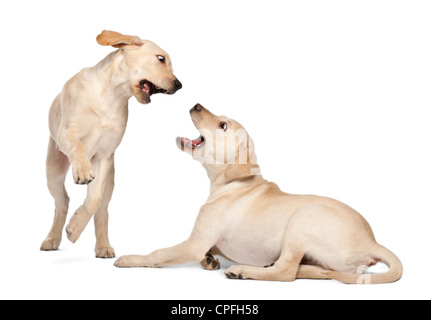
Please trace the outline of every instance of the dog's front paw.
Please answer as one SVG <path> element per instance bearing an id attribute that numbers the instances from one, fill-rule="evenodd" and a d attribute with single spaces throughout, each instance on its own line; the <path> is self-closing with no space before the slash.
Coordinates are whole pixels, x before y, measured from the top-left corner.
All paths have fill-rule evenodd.
<path id="1" fill-rule="evenodd" d="M 81 184 L 81 185 L 85 184 L 89 184 L 91 182 L 95 179 L 95 175 L 92 167 L 90 163 L 78 163 L 71 167 L 73 168 L 72 169 L 74 181 L 77 184 Z"/>
<path id="2" fill-rule="evenodd" d="M 113 265 L 120 268 L 139 267 L 151 267 L 146 261 L 145 256 L 133 255 L 124 255 L 126 256 L 122 256 L 118 259 L 116 261 Z"/>
<path id="3" fill-rule="evenodd" d="M 203 259 L 200 263 L 204 269 L 209 270 L 216 270 L 220 269 L 220 263 L 218 259 L 214 258 L 214 256 L 209 253 L 207 253 L 204 260 Z"/>

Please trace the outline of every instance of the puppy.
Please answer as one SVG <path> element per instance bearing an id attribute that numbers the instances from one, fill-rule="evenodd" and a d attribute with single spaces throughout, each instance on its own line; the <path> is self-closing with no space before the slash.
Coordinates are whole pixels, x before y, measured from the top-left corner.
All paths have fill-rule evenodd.
<path id="1" fill-rule="evenodd" d="M 277 185 L 263 179 L 256 161 L 253 143 L 242 126 L 234 120 L 214 115 L 199 104 L 190 111 L 193 122 L 201 135 L 198 139 L 177 138 L 177 144 L 179 148 L 201 162 L 206 170 L 211 182 L 210 196 L 201 209 L 189 239 L 174 247 L 158 250 L 146 256 L 123 256 L 115 262 L 116 267 L 160 267 L 199 261 L 207 269 L 219 269 L 219 262 L 212 257 L 217 254 L 243 265 L 230 266 L 225 273 L 230 278 L 281 281 L 291 281 L 297 278 L 324 279 L 335 279 L 345 283 L 385 283 L 397 281 L 401 277 L 403 268 L 399 259 L 390 251 L 376 242 L 370 226 L 362 216 L 350 207 L 336 200 L 320 196 L 287 194 L 281 191 Z M 389 269 L 385 274 L 362 274 L 366 269 L 380 261 L 388 265 Z"/>
<path id="2" fill-rule="evenodd" d="M 83 205 L 76 211 L 66 228 L 67 236 L 71 242 L 77 241 L 90 219 L 94 216 L 96 237 L 96 257 L 111 258 L 116 255 L 108 240 L 108 215 L 107 210 L 114 187 L 114 154 L 124 135 L 128 118 L 128 100 L 132 95 L 142 104 L 151 103 L 151 96 L 156 93 L 173 94 L 183 86 L 174 75 L 169 55 L 155 44 L 147 40 L 142 40 L 136 36 L 130 36 L 111 31 L 104 31 L 96 37 L 99 44 L 105 46 L 112 46 L 119 49 L 111 53 L 94 67 L 84 69 L 69 80 L 54 101 L 49 112 L 49 123 L 50 135 L 46 167 L 48 188 L 55 201 L 55 213 L 53 225 L 48 235 L 41 245 L 41 250 L 57 250 L 60 244 L 69 204 L 69 198 L 64 185 L 67 172 L 71 164 L 74 183 L 88 185 L 88 193 Z"/>

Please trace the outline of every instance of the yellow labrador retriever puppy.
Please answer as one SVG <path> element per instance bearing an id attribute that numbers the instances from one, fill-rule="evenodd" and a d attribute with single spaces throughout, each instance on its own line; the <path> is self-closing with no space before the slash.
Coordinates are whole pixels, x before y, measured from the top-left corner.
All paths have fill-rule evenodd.
<path id="1" fill-rule="evenodd" d="M 287 194 L 281 191 L 276 184 L 264 180 L 260 174 L 252 141 L 242 126 L 234 120 L 216 116 L 198 104 L 190 111 L 193 122 L 202 135 L 196 139 L 178 138 L 177 143 L 180 148 L 201 162 L 207 171 L 211 183 L 210 196 L 201 209 L 189 239 L 174 247 L 158 250 L 146 256 L 123 256 L 114 263 L 118 267 L 160 267 L 199 261 L 207 269 L 219 269 L 219 262 L 212 256 L 217 254 L 244 265 L 232 266 L 225 272 L 228 278 L 291 281 L 297 278 L 334 279 L 347 283 L 382 283 L 393 282 L 401 278 L 403 268 L 400 260 L 390 251 L 376 242 L 370 226 L 362 216 L 350 207 L 334 199 L 319 196 Z M 366 269 L 380 261 L 389 266 L 389 271 L 381 274 L 362 274 Z"/>
<path id="2" fill-rule="evenodd" d="M 52 104 L 49 115 L 50 136 L 47 159 L 47 176 L 48 188 L 55 201 L 55 216 L 51 230 L 41 246 L 41 250 L 57 250 L 60 244 L 69 204 L 69 198 L 64 186 L 65 178 L 70 165 L 72 166 L 73 178 L 76 184 L 88 184 L 88 192 L 84 203 L 74 214 L 66 228 L 67 235 L 70 241 L 76 242 L 90 219 L 94 216 L 97 241 L 95 251 L 97 257 L 110 258 L 116 256 L 108 240 L 108 215 L 107 210 L 114 187 L 114 154 L 124 135 L 128 118 L 128 100 L 132 95 L 142 104 L 151 103 L 151 95 L 158 93 L 173 94 L 183 86 L 174 75 L 169 55 L 155 44 L 147 40 L 142 40 L 136 36 L 129 36 L 111 31 L 103 31 L 97 38 L 97 42 L 101 45 L 118 48 L 95 66 L 84 69 L 69 80 Z"/>

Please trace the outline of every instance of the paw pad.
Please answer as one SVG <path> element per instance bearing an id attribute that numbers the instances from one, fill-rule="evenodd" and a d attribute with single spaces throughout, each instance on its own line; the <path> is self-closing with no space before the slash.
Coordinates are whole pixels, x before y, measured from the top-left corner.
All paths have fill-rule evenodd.
<path id="1" fill-rule="evenodd" d="M 243 279 L 243 278 L 242 274 L 240 274 L 238 275 L 232 272 L 229 272 L 224 274 L 228 277 L 226 278 L 233 279 Z"/>
<path id="2" fill-rule="evenodd" d="M 219 260 L 214 258 L 211 254 L 207 253 L 206 257 L 205 258 L 201 263 L 204 269 L 209 270 L 216 270 L 220 269 L 220 264 Z"/>

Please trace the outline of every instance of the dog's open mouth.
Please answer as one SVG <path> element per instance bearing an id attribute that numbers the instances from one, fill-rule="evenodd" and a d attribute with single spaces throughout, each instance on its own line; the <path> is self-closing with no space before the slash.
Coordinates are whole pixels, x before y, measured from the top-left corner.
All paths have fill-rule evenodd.
<path id="1" fill-rule="evenodd" d="M 139 86 L 142 92 L 150 96 L 154 94 L 161 93 L 165 94 L 169 94 L 170 93 L 166 90 L 158 87 L 151 82 L 147 80 L 142 80 L 139 82 Z"/>
<path id="2" fill-rule="evenodd" d="M 184 150 L 185 147 L 189 147 L 194 150 L 195 149 L 201 147 L 205 144 L 205 139 L 202 135 L 196 139 L 193 140 L 183 137 L 178 138 L 181 145 L 181 148 Z"/>

